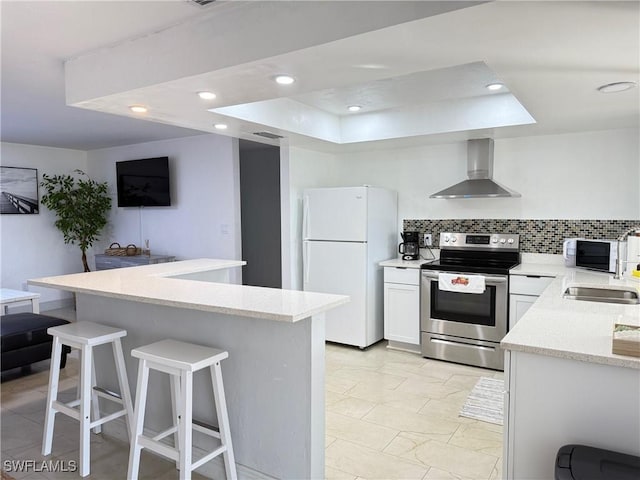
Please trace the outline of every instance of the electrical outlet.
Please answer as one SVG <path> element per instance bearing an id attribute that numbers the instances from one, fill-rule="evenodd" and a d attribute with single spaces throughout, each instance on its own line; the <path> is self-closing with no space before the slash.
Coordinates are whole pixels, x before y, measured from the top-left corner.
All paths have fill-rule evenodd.
<path id="1" fill-rule="evenodd" d="M 432 244 L 432 235 L 430 234 L 424 234 L 423 237 L 423 244 L 426 246 L 431 246 Z"/>

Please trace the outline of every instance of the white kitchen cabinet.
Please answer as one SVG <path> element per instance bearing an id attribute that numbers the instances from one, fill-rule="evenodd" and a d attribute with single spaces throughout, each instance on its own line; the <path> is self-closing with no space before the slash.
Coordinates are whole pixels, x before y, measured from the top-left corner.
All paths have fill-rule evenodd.
<path id="1" fill-rule="evenodd" d="M 510 288 L 509 325 L 509 329 L 513 328 L 520 319 L 533 304 L 548 285 L 552 282 L 555 277 L 534 275 L 510 275 Z"/>
<path id="2" fill-rule="evenodd" d="M 534 480 L 554 478 L 555 457 L 559 448 L 568 444 L 583 444 L 634 455 L 640 455 L 640 377 L 638 369 L 602 364 L 517 351 L 507 351 L 505 358 L 505 409 L 503 478 L 511 480 Z"/>
<path id="3" fill-rule="evenodd" d="M 513 328 L 513 327 L 533 304 L 539 296 L 514 294 L 510 294 L 509 321 L 509 329 Z"/>
<path id="4" fill-rule="evenodd" d="M 414 351 L 419 351 L 420 339 L 420 270 L 414 268 L 384 267 L 384 338 L 388 340 L 391 347 L 402 348 Z"/>

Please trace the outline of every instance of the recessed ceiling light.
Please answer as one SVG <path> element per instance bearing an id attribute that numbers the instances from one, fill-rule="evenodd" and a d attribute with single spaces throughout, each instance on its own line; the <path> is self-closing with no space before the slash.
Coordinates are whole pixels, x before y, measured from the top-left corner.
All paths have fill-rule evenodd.
<path id="1" fill-rule="evenodd" d="M 133 105 L 129 106 L 129 108 L 132 112 L 137 113 L 145 113 L 148 111 L 147 107 L 146 107 L 142 105 Z"/>
<path id="2" fill-rule="evenodd" d="M 347 107 L 350 112 L 355 112 L 360 111 L 362 107 L 357 105 L 352 105 Z"/>
<path id="3" fill-rule="evenodd" d="M 215 124 L 214 127 L 219 130 L 223 130 L 227 129 L 227 125 L 225 124 Z"/>
<path id="4" fill-rule="evenodd" d="M 216 94 L 212 92 L 206 91 L 200 91 L 202 92 L 198 92 L 198 95 L 201 99 L 206 100 L 212 100 L 216 98 Z"/>
<path id="5" fill-rule="evenodd" d="M 288 75 L 279 75 L 275 77 L 275 81 L 279 84 L 284 85 L 289 85 L 295 82 L 294 78 Z"/>
<path id="6" fill-rule="evenodd" d="M 499 90 L 505 86 L 501 83 L 497 82 L 493 83 L 491 83 L 487 85 L 486 86 L 487 89 L 492 91 L 496 91 Z"/>
<path id="7" fill-rule="evenodd" d="M 635 82 L 627 81 L 621 82 L 616 82 L 600 86 L 596 89 L 603 93 L 612 93 L 625 91 L 633 88 L 637 85 Z"/>

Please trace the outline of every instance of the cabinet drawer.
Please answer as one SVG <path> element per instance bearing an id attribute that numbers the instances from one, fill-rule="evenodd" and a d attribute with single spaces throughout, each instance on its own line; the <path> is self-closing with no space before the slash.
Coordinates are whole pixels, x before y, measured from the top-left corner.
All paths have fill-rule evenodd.
<path id="1" fill-rule="evenodd" d="M 416 285 L 420 285 L 420 269 L 412 268 L 384 267 L 384 282 Z"/>
<path id="2" fill-rule="evenodd" d="M 554 279 L 554 277 L 536 276 L 532 276 L 510 275 L 510 293 L 528 295 L 540 295 L 544 290 Z"/>

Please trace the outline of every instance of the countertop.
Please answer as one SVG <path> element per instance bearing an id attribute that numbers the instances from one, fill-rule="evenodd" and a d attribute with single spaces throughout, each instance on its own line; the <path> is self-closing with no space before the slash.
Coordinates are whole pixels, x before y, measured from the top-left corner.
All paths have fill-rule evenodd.
<path id="1" fill-rule="evenodd" d="M 408 268 L 419 269 L 423 263 L 428 263 L 435 260 L 434 259 L 424 260 L 426 259 L 412 260 L 404 260 L 400 257 L 386 260 L 379 263 L 380 266 L 385 267 Z"/>
<path id="2" fill-rule="evenodd" d="M 510 275 L 519 275 L 523 276 L 530 275 L 555 277 L 563 275 L 576 270 L 575 268 L 566 267 L 562 264 L 527 263 L 523 263 L 509 270 Z"/>
<path id="3" fill-rule="evenodd" d="M 622 305 L 565 299 L 561 295 L 568 286 L 584 286 L 595 285 L 605 288 L 615 288 L 620 286 L 637 289 L 640 293 L 640 283 L 633 280 L 614 280 L 611 274 L 590 272 L 562 267 L 563 272 L 557 276 L 517 324 L 502 340 L 501 345 L 506 350 L 519 351 L 603 364 L 640 369 L 640 358 L 613 354 L 612 349 L 612 335 L 614 323 L 624 323 L 632 325 L 640 325 L 640 305 Z M 520 274 L 531 274 L 550 275 L 556 265 L 531 267 L 524 264 L 519 269 Z"/>
<path id="4" fill-rule="evenodd" d="M 295 322 L 348 302 L 348 296 L 219 283 L 170 277 L 226 269 L 245 265 L 245 261 L 209 259 L 195 259 L 175 262 L 57 276 L 29 280 L 28 284 L 74 292 L 188 309 L 208 311 L 264 319 L 288 322 Z"/>
<path id="5" fill-rule="evenodd" d="M 391 259 L 383 261 L 377 264 L 382 267 L 386 267 L 409 268 L 418 268 L 426 263 L 430 263 L 437 260 L 437 256 L 437 252 L 434 252 L 436 258 L 422 258 L 418 260 L 402 260 L 402 257 L 391 258 Z"/>

